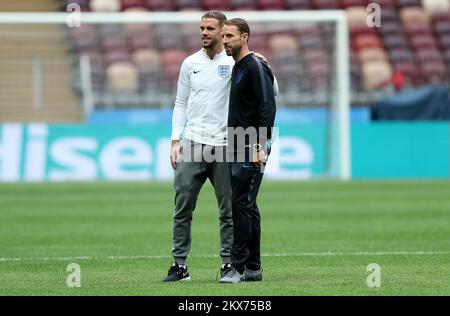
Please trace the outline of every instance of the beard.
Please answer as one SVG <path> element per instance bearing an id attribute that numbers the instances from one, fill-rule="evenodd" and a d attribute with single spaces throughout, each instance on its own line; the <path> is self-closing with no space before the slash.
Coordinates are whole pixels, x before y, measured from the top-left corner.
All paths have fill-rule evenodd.
<path id="1" fill-rule="evenodd" d="M 229 45 L 225 46 L 226 54 L 229 56 L 233 56 L 238 55 L 242 47 L 242 45 L 228 46 Z"/>
<path id="2" fill-rule="evenodd" d="M 214 47 L 217 43 L 217 40 L 213 39 L 214 38 L 208 39 L 204 39 L 202 38 L 201 40 L 202 44 L 202 48 L 205 48 L 206 49 Z"/>

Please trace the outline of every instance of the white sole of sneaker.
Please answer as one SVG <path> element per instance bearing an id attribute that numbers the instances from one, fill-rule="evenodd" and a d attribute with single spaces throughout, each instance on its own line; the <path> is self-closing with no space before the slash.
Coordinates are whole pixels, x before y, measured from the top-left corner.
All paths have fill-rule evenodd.
<path id="1" fill-rule="evenodd" d="M 180 281 L 191 281 L 191 277 L 189 275 L 189 277 L 178 280 Z"/>

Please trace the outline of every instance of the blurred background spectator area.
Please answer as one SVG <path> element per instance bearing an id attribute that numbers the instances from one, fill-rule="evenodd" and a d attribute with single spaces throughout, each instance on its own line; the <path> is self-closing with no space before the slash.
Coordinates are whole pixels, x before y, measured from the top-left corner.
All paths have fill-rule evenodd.
<path id="1" fill-rule="evenodd" d="M 212 10 L 229 11 L 258 10 L 316 10 L 339 9 L 345 10 L 348 17 L 350 34 L 351 102 L 353 107 L 370 105 L 377 94 L 429 85 L 449 83 L 450 74 L 450 2 L 446 0 L 207 0 L 30 0 L 21 1 L 1 0 L 0 11 L 31 11 L 36 12 L 65 11 L 69 3 L 78 3 L 83 11 L 102 12 L 141 11 L 203 11 Z M 81 101 L 82 85 L 80 71 L 80 56 L 89 56 L 93 99 L 96 108 L 157 108 L 173 106 L 180 65 L 187 56 L 201 49 L 199 24 L 138 24 L 112 25 L 84 25 L 79 28 L 69 28 L 61 26 L 50 26 L 32 30 L 26 26 L 13 32 L 4 27 L 0 31 L 1 37 L 7 38 L 0 43 L 1 65 L 7 64 L 14 68 L 8 58 L 13 60 L 19 57 L 14 50 L 24 50 L 20 37 L 30 41 L 26 57 L 40 56 L 35 64 L 44 69 L 52 67 L 58 69 L 58 77 L 54 78 L 53 89 L 58 89 L 60 97 L 65 99 L 68 109 Z M 250 41 L 251 49 L 266 55 L 279 81 L 281 92 L 279 104 L 286 107 L 319 106 L 330 102 L 332 98 L 334 55 L 334 30 L 331 24 L 261 24 L 253 23 Z M 381 27 L 371 27 L 367 25 L 368 12 L 366 8 L 369 3 L 378 3 L 381 7 Z M 33 40 L 37 31 L 40 51 L 33 47 Z M 67 117 L 77 121 L 80 117 L 70 112 Z M 7 82 L 12 79 L 3 75 L 0 82 Z M 54 55 L 62 61 L 57 64 Z M 48 100 L 55 98 L 49 94 Z"/>

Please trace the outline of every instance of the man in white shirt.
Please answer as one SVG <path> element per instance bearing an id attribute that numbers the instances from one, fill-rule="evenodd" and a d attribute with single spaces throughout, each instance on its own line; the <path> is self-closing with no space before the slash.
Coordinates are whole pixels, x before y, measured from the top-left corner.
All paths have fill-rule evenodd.
<path id="1" fill-rule="evenodd" d="M 221 275 L 225 274 L 230 267 L 230 257 L 233 235 L 233 229 L 231 201 L 231 190 L 229 164 L 225 162 L 227 128 L 228 106 L 231 72 L 235 62 L 231 57 L 227 56 L 222 43 L 221 30 L 226 17 L 222 12 L 206 12 L 201 19 L 201 37 L 202 49 L 186 58 L 181 67 L 177 89 L 177 94 L 172 121 L 172 130 L 171 163 L 175 173 L 174 183 L 175 191 L 175 209 L 173 219 L 173 241 L 172 254 L 174 261 L 164 281 L 186 281 L 191 279 L 186 264 L 187 257 L 191 246 L 191 226 L 192 218 L 199 192 L 208 177 L 214 187 L 219 209 L 220 231 L 220 255 L 222 260 Z M 213 153 L 223 153 L 223 160 L 210 162 L 204 161 L 203 150 Z"/>

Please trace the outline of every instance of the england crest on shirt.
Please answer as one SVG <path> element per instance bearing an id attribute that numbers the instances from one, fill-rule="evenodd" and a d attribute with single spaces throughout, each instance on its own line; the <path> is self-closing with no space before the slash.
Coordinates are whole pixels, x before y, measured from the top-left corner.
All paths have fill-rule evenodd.
<path id="1" fill-rule="evenodd" d="M 218 75 L 223 78 L 225 78 L 230 75 L 230 71 L 231 67 L 228 65 L 219 65 L 218 68 Z"/>

